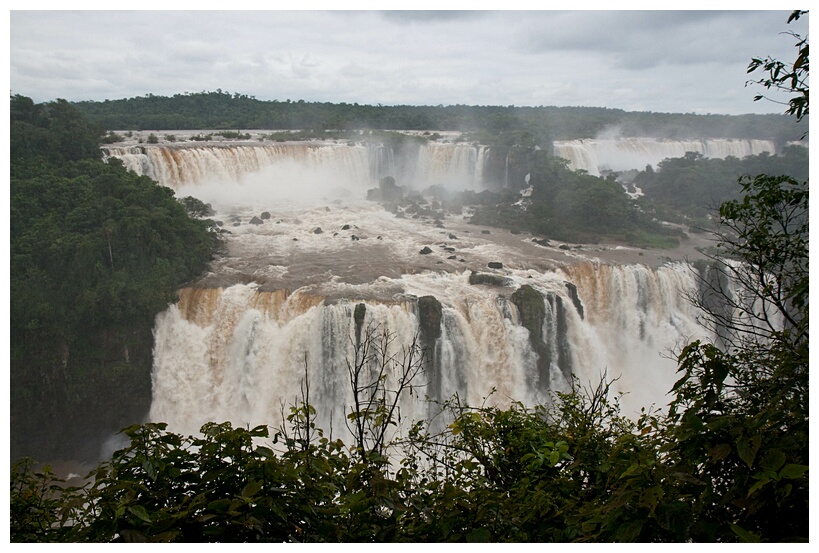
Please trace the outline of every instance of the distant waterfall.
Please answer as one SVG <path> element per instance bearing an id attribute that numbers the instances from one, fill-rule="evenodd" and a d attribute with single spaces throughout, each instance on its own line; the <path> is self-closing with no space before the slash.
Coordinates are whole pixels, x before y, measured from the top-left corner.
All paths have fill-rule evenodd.
<path id="1" fill-rule="evenodd" d="M 592 175 L 599 176 L 601 170 L 622 171 L 632 169 L 643 170 L 648 164 L 656 168 L 658 163 L 664 159 L 685 157 L 686 152 L 697 152 L 705 157 L 723 159 L 729 156 L 740 158 L 765 153 L 776 154 L 775 144 L 768 140 L 715 139 L 687 140 L 663 140 L 651 138 L 621 138 L 619 139 L 584 139 L 554 142 L 554 155 L 570 160 L 570 168 L 576 170 L 584 170 Z"/>
<path id="2" fill-rule="evenodd" d="M 103 148 L 105 158 L 120 158 L 127 169 L 141 175 L 146 175 L 164 185 L 177 189 L 183 186 L 228 181 L 241 181 L 266 171 L 274 180 L 292 179 L 295 174 L 303 180 L 309 175 L 313 181 L 323 179 L 365 190 L 377 183 L 382 176 L 393 176 L 399 185 L 408 185 L 422 189 L 435 184 L 441 184 L 458 189 L 481 189 L 487 186 L 484 176 L 488 147 L 475 145 L 429 142 L 402 154 L 411 157 L 398 161 L 396 152 L 390 147 L 377 144 L 320 142 L 302 142 L 219 145 L 193 144 L 167 145 L 144 145 L 125 147 L 112 146 Z"/>

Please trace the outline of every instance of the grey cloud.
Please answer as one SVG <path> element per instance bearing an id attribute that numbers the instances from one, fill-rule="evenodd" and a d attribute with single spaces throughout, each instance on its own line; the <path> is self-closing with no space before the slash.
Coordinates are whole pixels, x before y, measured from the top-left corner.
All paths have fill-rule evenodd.
<path id="1" fill-rule="evenodd" d="M 40 102 L 62 97 L 73 101 L 220 89 L 252 95 L 263 100 L 292 98 L 314 101 L 402 104 L 591 105 L 655 111 L 776 112 L 779 106 L 751 102 L 754 93 L 744 88 L 746 63 L 755 55 L 791 56 L 793 40 L 777 34 L 795 26 L 786 24 L 788 12 L 621 12 L 567 11 L 393 12 L 341 11 L 181 12 L 175 11 L 45 12 L 11 12 L 10 71 L 12 93 L 25 94 Z M 807 30 L 807 18 L 797 22 Z"/>

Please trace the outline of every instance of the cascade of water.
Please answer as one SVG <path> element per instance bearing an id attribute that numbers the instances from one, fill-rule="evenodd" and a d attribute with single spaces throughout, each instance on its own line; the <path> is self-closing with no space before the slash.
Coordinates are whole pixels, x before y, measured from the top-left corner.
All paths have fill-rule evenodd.
<path id="1" fill-rule="evenodd" d="M 585 139 L 554 142 L 554 155 L 570 160 L 570 168 L 577 170 L 582 169 L 593 175 L 598 176 L 601 170 L 621 171 L 631 169 L 644 169 L 648 164 L 656 168 L 658 163 L 664 159 L 682 157 L 688 152 L 701 153 L 704 157 L 724 159 L 729 156 L 741 158 L 766 152 L 776 154 L 774 142 L 767 140 L 714 139 L 694 140 L 662 140 L 650 138 L 622 138 L 618 139 Z"/>
<path id="2" fill-rule="evenodd" d="M 208 183 L 246 181 L 254 174 L 264 173 L 274 179 L 286 179 L 295 174 L 314 175 L 316 179 L 339 181 L 358 188 L 371 186 L 384 176 L 393 176 L 401 183 L 424 188 L 436 183 L 462 189 L 484 188 L 484 167 L 486 163 L 486 147 L 463 144 L 428 142 L 418 149 L 417 159 L 406 160 L 399 166 L 392 148 L 377 144 L 358 145 L 317 142 L 300 142 L 296 143 L 217 145 L 191 145 L 119 147 L 104 147 L 104 158 L 120 158 L 127 168 L 138 174 L 149 176 L 161 184 L 177 189 L 187 185 L 200 185 Z"/>
<path id="3" fill-rule="evenodd" d="M 670 265 L 654 270 L 641 266 L 614 266 L 586 263 L 539 275 L 510 273 L 515 283 L 529 283 L 544 296 L 545 310 L 542 338 L 551 359 L 548 374 L 537 374 L 538 356 L 514 306 L 496 288 L 469 285 L 462 274 L 400 279 L 407 296 L 384 303 L 366 299 L 364 325 L 389 331 L 396 353 L 420 334 L 419 319 L 412 296 L 433 290 L 443 305 L 439 336 L 432 345 L 423 381 L 429 385 L 420 393 L 442 401 L 457 392 L 464 401 L 478 406 L 491 394 L 490 403 L 505 405 L 516 399 L 528 404 L 549 400 L 546 390 L 567 390 L 569 371 L 585 384 L 597 381 L 605 370 L 609 378 L 618 378 L 614 390 L 628 394 L 622 402 L 629 414 L 650 403 L 661 405 L 675 377 L 675 363 L 661 355 L 683 341 L 706 334 L 696 322 L 696 311 L 682 296 L 698 284 L 687 265 Z M 310 381 L 310 398 L 318 412 L 317 425 L 342 437 L 346 410 L 352 400 L 346 364 L 354 358 L 355 334 L 354 307 L 360 302 L 348 300 L 328 305 L 322 298 L 300 290 L 292 294 L 263 292 L 254 285 L 237 284 L 221 290 L 184 289 L 179 303 L 157 317 L 152 420 L 168 422 L 173 429 L 190 433 L 209 420 L 230 420 L 237 424 L 280 424 L 283 409 L 300 401 L 301 383 L 306 373 Z M 424 418 L 431 408 L 417 397 L 402 402 L 402 414 L 406 420 Z M 563 280 L 574 282 L 584 313 L 582 317 Z"/>

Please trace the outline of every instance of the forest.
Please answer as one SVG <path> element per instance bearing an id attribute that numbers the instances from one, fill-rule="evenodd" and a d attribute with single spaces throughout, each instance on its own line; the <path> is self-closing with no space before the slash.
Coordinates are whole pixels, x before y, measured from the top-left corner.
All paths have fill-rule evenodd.
<path id="1" fill-rule="evenodd" d="M 464 404 L 457 395 L 439 405 L 443 427 L 435 419 L 416 421 L 407 435 L 394 436 L 399 396 L 417 391 L 425 353 L 419 343 L 405 344 L 402 355 L 386 355 L 393 336 L 385 328 L 365 327 L 348 364 L 353 400 L 346 423 L 351 441 L 331 439 L 315 424 L 316 407 L 310 403 L 310 374 L 303 375 L 301 401 L 288 407 L 281 427 L 234 428 L 231 423 L 212 421 L 196 436 L 176 435 L 160 422 L 128 426 L 123 431 L 129 442 L 95 467 L 81 486 L 70 485 L 28 457 L 13 463 L 10 481 L 10 537 L 12 542 L 801 542 L 809 541 L 808 338 L 809 334 L 808 183 L 801 151 L 787 150 L 774 173 L 748 173 L 713 188 L 716 250 L 704 268 L 702 294 L 692 298 L 719 339 L 717 344 L 697 340 L 679 347 L 678 376 L 667 412 L 645 411 L 635 420 L 622 415 L 605 376 L 598 383 L 578 383 L 545 405 L 501 408 Z M 177 199 L 171 190 L 98 159 L 103 128 L 130 128 L 63 101 L 37 105 L 24 96 L 11 97 L 11 415 L 13 460 L 15 434 L 37 434 L 44 419 L 65 420 L 58 428 L 66 440 L 81 441 L 100 428 L 77 427 L 76 420 L 92 421 L 94 410 L 118 408 L 124 427 L 138 418 L 150 397 L 151 320 L 175 297 L 175 290 L 198 275 L 223 245 L 196 202 Z M 558 182 L 612 208 L 590 214 L 576 210 L 570 196 L 552 213 L 543 200 L 528 222 L 554 234 L 572 212 L 601 235 L 640 230 L 623 222 L 649 224 L 613 180 L 569 172 L 564 161 L 543 155 L 532 174 L 533 198 L 562 200 Z M 679 210 L 700 218 L 697 183 L 706 175 L 733 174 L 738 160 L 706 160 L 692 155 L 637 174 L 633 181 L 656 196 L 655 209 Z M 807 81 L 808 42 L 800 37 L 794 63 L 755 59 L 750 68 L 763 84 L 793 91 L 786 113 L 801 120 L 809 112 Z M 682 198 L 662 197 L 668 182 L 690 186 Z M 748 295 L 730 295 L 722 285 L 728 280 L 740 283 Z M 387 373 L 395 377 L 397 389 L 385 387 Z M 250 107 L 256 100 L 229 97 Z M 771 312 L 785 323 L 772 323 Z"/>
<path id="2" fill-rule="evenodd" d="M 87 122 L 73 106 L 63 101 L 35 105 L 28 97 L 11 97 L 10 192 L 11 457 L 16 457 L 25 443 L 28 454 L 49 457 L 72 444 L 94 444 L 101 431 L 111 433 L 143 417 L 150 404 L 151 332 L 154 316 L 175 300 L 179 286 L 200 274 L 222 243 L 206 221 L 192 217 L 171 190 L 127 171 L 119 163 L 103 163 L 99 146 L 102 130 Z M 113 413 L 112 421 L 104 422 L 94 413 Z"/>
<path id="3" fill-rule="evenodd" d="M 778 146 L 801 138 L 801 131 L 795 128 L 792 118 L 779 114 L 734 116 L 711 114 L 707 115 L 631 112 L 611 108 L 543 106 L 533 107 L 505 106 L 393 106 L 278 100 L 264 101 L 238 93 L 231 93 L 221 90 L 179 94 L 169 97 L 149 95 L 129 99 L 77 102 L 73 104 L 90 121 L 108 130 L 173 130 L 196 129 L 237 130 L 247 129 L 324 131 L 329 130 L 441 130 L 471 132 L 480 143 L 513 142 L 523 145 L 548 144 L 552 141 L 593 137 L 615 128 L 621 136 L 651 136 L 671 139 L 724 137 L 774 140 Z"/>

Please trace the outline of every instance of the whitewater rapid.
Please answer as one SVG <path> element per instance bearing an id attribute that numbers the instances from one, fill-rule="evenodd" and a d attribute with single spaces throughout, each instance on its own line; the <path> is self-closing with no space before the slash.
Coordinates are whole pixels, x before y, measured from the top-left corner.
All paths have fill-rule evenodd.
<path id="1" fill-rule="evenodd" d="M 470 405 L 546 402 L 553 391 L 567 391 L 573 377 L 583 386 L 595 385 L 605 375 L 621 398 L 624 413 L 635 416 L 642 407 L 664 407 L 677 372 L 672 352 L 692 339 L 710 336 L 686 296 L 697 290 L 697 272 L 677 253 L 654 254 L 636 249 L 533 241 L 534 236 L 468 224 L 468 212 L 428 215 L 396 210 L 363 200 L 378 175 L 363 148 L 336 144 L 313 146 L 299 161 L 294 158 L 301 145 L 290 146 L 282 157 L 260 165 L 227 147 L 218 148 L 222 166 L 228 158 L 235 173 L 208 169 L 200 148 L 172 148 L 175 154 L 142 158 L 144 174 L 165 175 L 160 183 L 173 187 L 179 197 L 191 195 L 211 204 L 227 240 L 227 251 L 212 263 L 209 273 L 179 292 L 180 301 L 156 317 L 151 421 L 166 422 L 173 431 L 195 434 L 204 422 L 229 420 L 237 425 L 279 424 L 301 397 L 305 378 L 309 380 L 310 399 L 317 409 L 317 425 L 338 438 L 346 435 L 345 421 L 352 399 L 347 369 L 361 328 L 385 331 L 392 337 L 390 353 L 398 355 L 419 336 L 428 359 L 418 392 L 400 403 L 403 422 L 429 417 L 432 407 L 424 398 L 441 401 L 456 393 Z M 428 150 L 421 185 L 432 184 L 448 173 L 475 185 L 481 150 L 442 145 Z M 541 335 L 533 337 L 513 296 L 527 284 L 543 298 L 543 319 L 537 326 Z M 422 336 L 420 297 L 439 301 L 442 311 L 433 336 Z M 364 306 L 361 327 L 356 326 L 356 310 Z M 493 279 L 472 282 L 475 274 Z"/>

